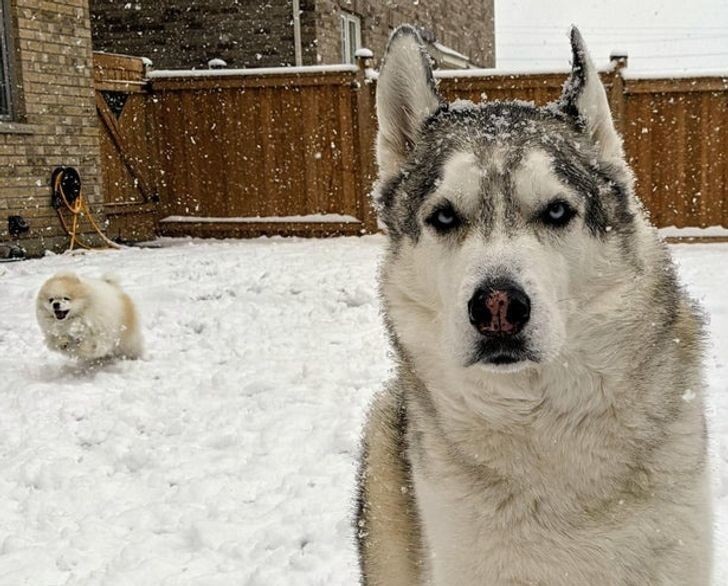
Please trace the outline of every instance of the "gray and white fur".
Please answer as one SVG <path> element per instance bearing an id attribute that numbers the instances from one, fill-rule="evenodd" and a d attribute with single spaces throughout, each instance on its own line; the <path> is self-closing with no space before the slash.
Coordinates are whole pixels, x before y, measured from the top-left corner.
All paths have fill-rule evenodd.
<path id="1" fill-rule="evenodd" d="M 364 433 L 356 525 L 362 581 L 366 586 L 445 585 L 659 585 L 702 586 L 710 583 L 712 527 L 703 396 L 701 315 L 678 283 L 672 261 L 633 194 L 633 182 L 599 77 L 576 28 L 571 33 L 573 68 L 560 100 L 544 108 L 520 102 L 446 104 L 440 99 L 421 40 L 413 27 L 397 28 L 390 40 L 377 88 L 380 217 L 387 227 L 388 247 L 380 275 L 384 314 L 397 361 L 394 379 L 373 404 Z"/>

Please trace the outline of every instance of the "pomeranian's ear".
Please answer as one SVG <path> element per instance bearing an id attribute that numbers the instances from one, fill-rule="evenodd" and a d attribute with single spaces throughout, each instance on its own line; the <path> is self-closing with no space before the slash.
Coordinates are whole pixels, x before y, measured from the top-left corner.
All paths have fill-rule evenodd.
<path id="1" fill-rule="evenodd" d="M 377 85 L 376 105 L 379 129 L 377 140 L 377 158 L 381 179 L 385 180 L 398 172 L 412 148 L 418 132 L 425 119 L 437 110 L 441 102 L 435 88 L 435 82 L 429 58 L 419 33 L 412 26 L 404 25 L 396 29 L 389 39 Z"/>
<path id="2" fill-rule="evenodd" d="M 71 271 L 60 271 L 53 275 L 52 279 L 62 279 L 66 281 L 75 282 L 79 282 L 80 278 L 77 274 Z"/>

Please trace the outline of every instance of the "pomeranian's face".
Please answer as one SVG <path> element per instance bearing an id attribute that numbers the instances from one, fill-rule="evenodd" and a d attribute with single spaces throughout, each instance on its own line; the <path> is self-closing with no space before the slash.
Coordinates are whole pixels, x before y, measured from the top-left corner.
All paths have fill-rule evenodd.
<path id="1" fill-rule="evenodd" d="M 70 273 L 63 273 L 54 276 L 44 283 L 37 297 L 37 307 L 39 312 L 45 312 L 49 318 L 60 322 L 68 319 L 80 313 L 86 305 L 86 297 L 83 285 L 77 275 Z"/>

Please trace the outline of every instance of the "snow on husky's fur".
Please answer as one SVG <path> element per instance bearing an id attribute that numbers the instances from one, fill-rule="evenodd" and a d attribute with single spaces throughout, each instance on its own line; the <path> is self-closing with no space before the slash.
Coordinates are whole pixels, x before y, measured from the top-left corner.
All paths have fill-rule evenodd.
<path id="1" fill-rule="evenodd" d="M 163 248 L 57 257 L 0 266 L 0 584 L 159 584 L 340 585 L 356 583 L 356 559 L 350 519 L 358 438 L 367 403 L 388 375 L 387 350 L 376 299 L 376 263 L 384 240 L 371 236 L 362 239 L 233 241 L 210 243 L 171 241 Z M 34 315 L 34 296 L 45 278 L 62 268 L 93 276 L 113 269 L 139 306 L 147 344 L 146 360 L 107 365 L 86 372 L 44 349 Z M 716 515 L 716 585 L 728 582 L 728 495 L 728 244 L 673 246 L 683 280 L 711 315 L 708 368 Z"/>

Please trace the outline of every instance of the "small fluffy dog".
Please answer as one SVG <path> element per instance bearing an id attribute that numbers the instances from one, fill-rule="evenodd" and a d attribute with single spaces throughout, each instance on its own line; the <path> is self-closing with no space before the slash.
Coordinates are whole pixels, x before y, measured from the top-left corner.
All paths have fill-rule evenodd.
<path id="1" fill-rule="evenodd" d="M 46 281 L 39 292 L 36 302 L 36 315 L 47 345 L 50 349 L 81 360 L 90 361 L 111 358 L 139 358 L 144 352 L 138 317 L 134 304 L 115 279 L 108 276 L 98 279 L 83 278 L 71 272 L 61 272 Z"/>

